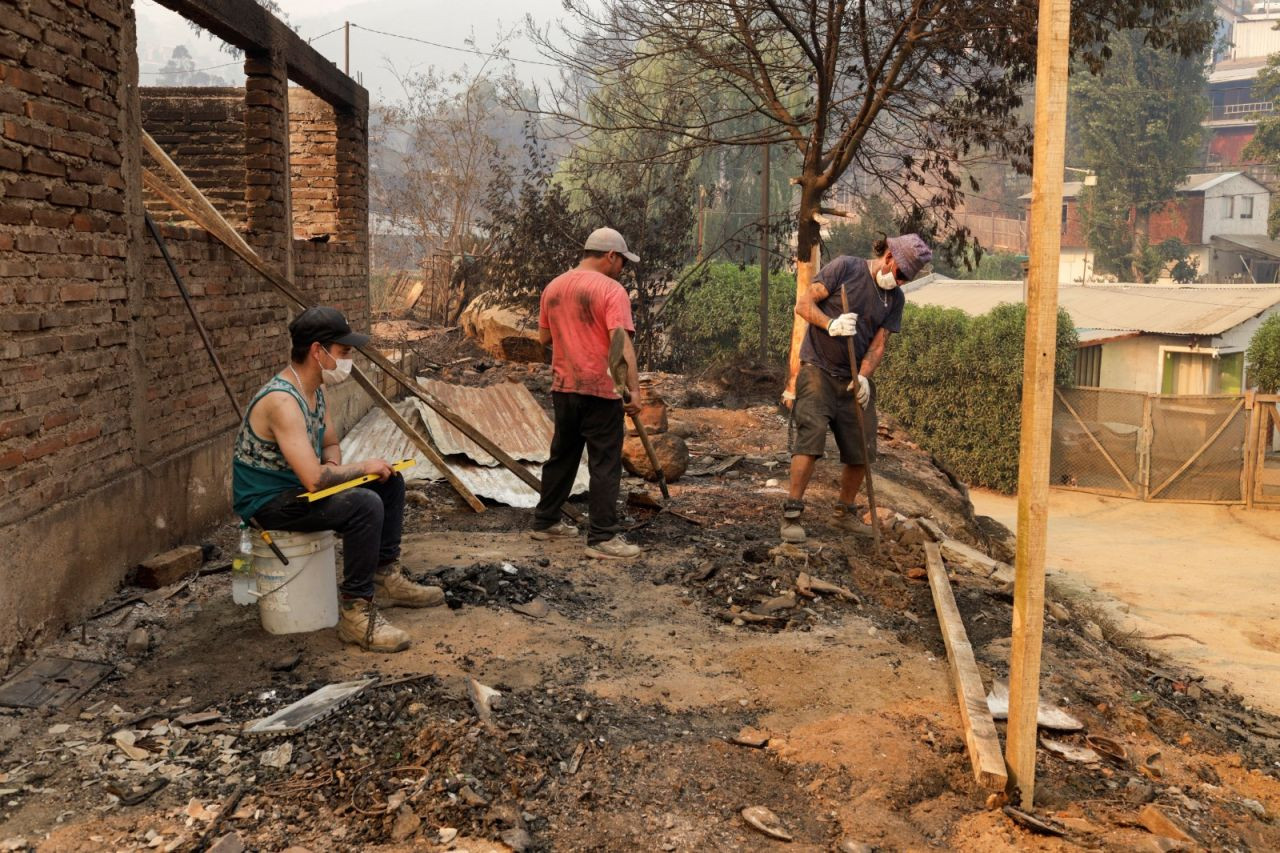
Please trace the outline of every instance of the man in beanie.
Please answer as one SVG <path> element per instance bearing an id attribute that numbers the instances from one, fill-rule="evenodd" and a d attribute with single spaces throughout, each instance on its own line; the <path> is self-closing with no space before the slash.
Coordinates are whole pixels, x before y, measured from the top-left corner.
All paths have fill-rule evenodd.
<path id="1" fill-rule="evenodd" d="M 836 521 L 858 529 L 854 502 L 865 476 L 866 466 L 875 459 L 877 425 L 875 385 L 870 380 L 884 355 L 889 335 L 900 330 L 905 298 L 899 286 L 911 280 L 932 258 L 931 248 L 915 233 L 881 240 L 873 247 L 877 257 L 870 260 L 841 255 L 830 262 L 816 275 L 808 293 L 799 298 L 794 312 L 809 324 L 800 353 L 801 367 L 782 397 L 792 408 L 796 432 L 790 469 L 789 495 L 784 504 L 780 535 L 785 542 L 804 542 L 806 534 L 801 522 L 805 504 L 803 498 L 817 459 L 823 456 L 828 428 L 833 432 L 843 467 L 838 503 L 833 514 Z M 865 459 L 854 399 L 863 409 L 867 455 Z M 848 338 L 853 340 L 856 364 L 849 364 Z"/>
<path id="2" fill-rule="evenodd" d="M 235 443 L 233 462 L 233 507 L 243 520 L 254 520 L 265 529 L 304 532 L 334 530 L 342 537 L 344 566 L 338 634 L 342 640 L 376 652 L 397 652 L 410 646 L 409 634 L 389 624 L 373 605 L 425 607 L 444 603 L 442 590 L 410 582 L 400 571 L 399 562 L 405 493 L 404 479 L 382 458 L 343 464 L 338 437 L 327 414 L 324 388 L 340 383 L 351 374 L 353 349 L 370 341 L 369 335 L 353 332 L 343 314 L 335 308 L 320 306 L 305 310 L 289 326 L 292 344 L 289 363 L 259 390 L 250 403 Z M 322 490 L 365 475 L 376 475 L 377 480 L 313 502 L 298 499 L 303 492 Z"/>
<path id="3" fill-rule="evenodd" d="M 554 430 L 549 459 L 543 467 L 541 496 L 534 515 L 532 538 L 542 541 L 577 536 L 578 528 L 560 519 L 561 509 L 570 495 L 584 447 L 587 452 L 589 475 L 589 525 L 586 554 L 599 559 L 631 559 L 642 553 L 640 548 L 621 537 L 617 507 L 622 466 L 625 413 L 638 413 L 639 392 L 636 359 L 631 339 L 634 329 L 628 295 L 617 279 L 628 262 L 637 263 L 640 257 L 629 251 L 623 236 L 612 228 L 598 228 L 587 237 L 577 266 L 551 281 L 540 296 L 539 337 L 543 344 L 552 344 Z M 630 402 L 624 404 L 616 389 L 608 365 L 612 336 L 622 335 Z"/>

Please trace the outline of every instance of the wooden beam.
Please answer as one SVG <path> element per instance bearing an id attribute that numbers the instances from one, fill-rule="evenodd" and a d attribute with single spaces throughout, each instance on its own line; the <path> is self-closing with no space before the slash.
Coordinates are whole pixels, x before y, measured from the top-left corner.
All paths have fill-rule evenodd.
<path id="1" fill-rule="evenodd" d="M 277 51 L 282 52 L 289 77 L 341 111 L 368 112 L 368 92 L 262 6 L 253 0 L 156 0 L 162 5 L 247 53 Z"/>
<path id="2" fill-rule="evenodd" d="M 1043 635 L 1046 546 L 1057 322 L 1062 193 L 1069 65 L 1070 0 L 1039 0 L 1031 205 L 1028 226 L 1030 237 L 1019 465 L 1017 550 L 1010 665 L 1010 704 L 1006 754 L 1011 784 L 1016 787 L 1023 809 L 1033 808 L 1037 743 L 1040 665 Z"/>
<path id="3" fill-rule="evenodd" d="M 994 791 L 1003 791 L 1008 783 L 1007 773 L 995 724 L 987 703 L 985 690 L 950 584 L 938 543 L 928 542 L 924 544 L 930 588 L 953 675 L 964 732 L 964 736 L 975 778 L 982 787 Z"/>
<path id="4" fill-rule="evenodd" d="M 185 214 L 216 237 L 300 308 L 310 307 L 291 281 L 282 276 L 263 260 L 214 208 L 210 202 L 161 148 L 149 134 L 142 131 L 143 148 L 181 189 L 182 193 L 169 191 L 165 198 Z M 366 346 L 357 349 L 407 390 L 480 446 L 536 492 L 541 492 L 540 480 L 521 465 L 494 442 L 433 395 L 421 388 L 415 380 L 405 375 L 375 348 Z M 584 519 L 581 514 L 566 502 L 561 511 L 577 523 Z M 145 170 L 143 175 L 149 186 L 160 181 L 157 175 L 148 179 Z"/>
<path id="5" fill-rule="evenodd" d="M 353 367 L 352 376 L 377 405 L 443 475 L 454 489 L 476 513 L 485 512 L 485 505 L 459 478 L 425 436 L 418 431 L 402 416 L 369 378 L 357 368 Z"/>

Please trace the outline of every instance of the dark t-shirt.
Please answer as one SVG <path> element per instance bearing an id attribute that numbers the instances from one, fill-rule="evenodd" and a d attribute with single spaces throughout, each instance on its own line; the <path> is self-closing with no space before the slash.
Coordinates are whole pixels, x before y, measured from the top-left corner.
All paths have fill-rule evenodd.
<path id="1" fill-rule="evenodd" d="M 817 306 L 830 319 L 845 313 L 841 300 L 840 287 L 846 291 L 849 312 L 858 313 L 857 330 L 854 340 L 856 358 L 860 363 L 876 333 L 883 327 L 893 334 L 900 331 L 905 297 L 900 287 L 887 292 L 876 286 L 865 259 L 848 256 L 839 256 L 826 264 L 814 278 L 815 283 L 824 284 L 830 295 Z M 846 337 L 831 337 L 824 329 L 809 325 L 800 353 L 801 362 L 814 365 L 839 378 L 852 379 Z"/>

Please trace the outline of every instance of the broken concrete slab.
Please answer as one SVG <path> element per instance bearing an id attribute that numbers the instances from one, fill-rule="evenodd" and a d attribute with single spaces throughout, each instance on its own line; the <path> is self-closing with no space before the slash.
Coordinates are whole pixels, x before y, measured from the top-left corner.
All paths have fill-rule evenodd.
<path id="1" fill-rule="evenodd" d="M 136 585 L 151 589 L 159 589 L 176 583 L 197 570 L 203 564 L 203 549 L 196 545 L 184 545 L 154 556 L 139 564 L 135 579 Z"/>

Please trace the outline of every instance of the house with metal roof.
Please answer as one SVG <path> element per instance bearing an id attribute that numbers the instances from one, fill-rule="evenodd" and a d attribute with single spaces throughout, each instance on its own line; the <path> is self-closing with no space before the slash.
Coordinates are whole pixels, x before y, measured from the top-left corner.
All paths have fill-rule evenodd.
<path id="1" fill-rule="evenodd" d="M 1175 197 L 1150 216 L 1149 239 L 1154 245 L 1172 237 L 1180 240 L 1198 262 L 1201 281 L 1215 283 L 1275 283 L 1280 281 L 1280 242 L 1268 236 L 1270 193 L 1268 188 L 1242 171 L 1191 174 L 1177 189 Z M 1087 245 L 1083 205 L 1089 202 L 1082 196 L 1083 182 L 1066 182 L 1064 186 L 1061 225 L 1060 277 L 1062 281 L 1091 282 L 1097 279 L 1093 266 L 1093 256 Z M 1030 193 L 1020 197 L 1029 202 Z"/>
<path id="2" fill-rule="evenodd" d="M 1059 303 L 1071 316 L 1080 338 L 1076 359 L 1076 385 L 1171 394 L 1237 393 L 1249 386 L 1244 364 L 1244 352 L 1255 330 L 1267 316 L 1280 312 L 1280 285 L 1170 284 L 1084 284 L 1073 282 L 1060 284 Z M 987 313 L 999 304 L 1023 302 L 1025 284 L 1020 281 L 960 281 L 934 275 L 903 287 L 909 303 L 959 309 L 972 316 Z"/>

